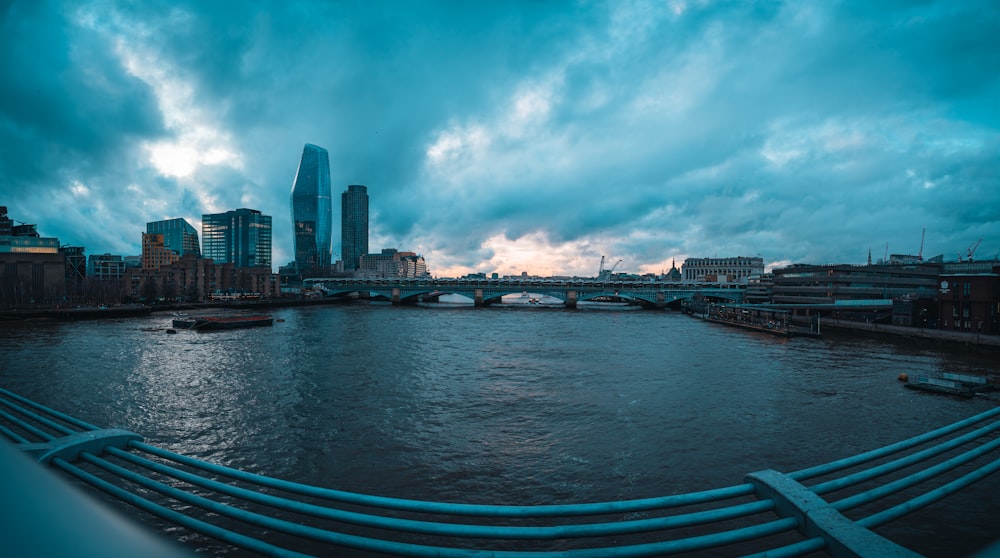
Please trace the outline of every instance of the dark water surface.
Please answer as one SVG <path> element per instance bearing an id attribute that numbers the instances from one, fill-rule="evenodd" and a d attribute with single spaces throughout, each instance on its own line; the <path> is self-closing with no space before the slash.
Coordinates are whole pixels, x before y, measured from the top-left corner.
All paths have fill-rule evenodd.
<path id="1" fill-rule="evenodd" d="M 211 333 L 147 331 L 170 326 L 171 316 L 0 329 L 0 386 L 96 425 L 125 428 L 143 434 L 149 443 L 205 460 L 290 480 L 351 491 L 417 499 L 504 504 L 566 503 L 641 498 L 741 484 L 746 473 L 766 468 L 789 472 L 894 443 L 996 406 L 996 401 L 930 395 L 904 389 L 896 379 L 899 374 L 997 370 L 997 354 L 848 337 L 785 339 L 721 327 L 671 312 L 488 308 L 441 308 L 352 305 L 275 310 L 275 327 Z M 965 555 L 1000 536 L 999 482 L 990 479 L 879 532 L 928 555 Z"/>

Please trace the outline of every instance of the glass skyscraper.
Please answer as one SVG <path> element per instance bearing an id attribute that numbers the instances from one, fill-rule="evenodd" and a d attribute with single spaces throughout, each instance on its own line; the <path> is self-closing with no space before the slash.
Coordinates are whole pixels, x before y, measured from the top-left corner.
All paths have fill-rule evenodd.
<path id="1" fill-rule="evenodd" d="M 342 223 L 341 251 L 345 271 L 358 270 L 360 257 L 366 255 L 368 250 L 369 200 L 366 186 L 360 185 L 350 185 L 347 191 L 343 192 L 341 197 L 342 205 L 341 219 Z"/>
<path id="2" fill-rule="evenodd" d="M 152 222 L 147 223 L 146 234 L 163 234 L 163 247 L 174 252 L 179 256 L 183 256 L 187 254 L 201 255 L 197 230 L 183 218 L 172 219 Z"/>
<path id="3" fill-rule="evenodd" d="M 271 267 L 272 231 L 272 217 L 252 209 L 242 208 L 224 213 L 214 214 L 203 214 L 202 233 L 205 257 L 212 259 L 216 263 L 233 263 L 237 267 Z"/>
<path id="4" fill-rule="evenodd" d="M 291 191 L 291 206 L 294 231 L 294 246 L 296 267 L 301 278 L 328 275 L 331 261 L 332 229 L 332 216 L 331 183 L 328 150 L 306 143 Z"/>

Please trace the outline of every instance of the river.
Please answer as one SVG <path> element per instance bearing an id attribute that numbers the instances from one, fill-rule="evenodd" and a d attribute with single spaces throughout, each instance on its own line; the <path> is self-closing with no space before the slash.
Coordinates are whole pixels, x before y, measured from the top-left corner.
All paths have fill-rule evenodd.
<path id="1" fill-rule="evenodd" d="M 124 428 L 143 434 L 149 443 L 197 458 L 281 478 L 352 491 L 409 498 L 484 503 L 525 504 L 633 499 L 740 484 L 746 473 L 767 468 L 788 472 L 884 446 L 992 408 L 997 401 L 933 395 L 902 389 L 898 374 L 996 371 L 996 354 L 852 337 L 782 338 L 710 324 L 672 311 L 652 311 L 440 306 L 400 307 L 377 304 L 275 309 L 275 326 L 222 332 L 164 334 L 172 316 L 0 328 L 0 386 L 94 424 Z M 966 554 L 999 537 L 1000 508 L 995 498 L 974 485 L 969 494 L 954 496 L 881 532 L 928 555 Z M 983 485 L 995 490 L 1000 484 L 989 478 Z"/>

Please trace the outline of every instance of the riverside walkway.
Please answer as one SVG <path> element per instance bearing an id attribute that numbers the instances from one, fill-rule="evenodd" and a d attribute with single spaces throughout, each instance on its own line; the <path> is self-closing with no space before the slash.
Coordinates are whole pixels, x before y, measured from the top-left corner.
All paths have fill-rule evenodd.
<path id="1" fill-rule="evenodd" d="M 1000 407 L 915 437 L 848 458 L 785 474 L 770 470 L 748 473 L 741 484 L 691 493 L 622 501 L 522 506 L 420 501 L 361 494 L 295 483 L 200 461 L 147 444 L 139 434 L 91 425 L 0 388 L 0 436 L 0 450 L 19 448 L 24 456 L 166 521 L 242 549 L 269 556 L 305 556 L 365 552 L 376 555 L 465 557 L 612 557 L 663 556 L 712 550 L 717 555 L 799 556 L 821 552 L 834 556 L 918 557 L 900 541 L 890 541 L 873 530 L 963 489 L 1000 469 Z M 5 533 L 5 544 L 29 555 L 42 555 L 41 545 L 50 544 L 67 518 L 89 519 L 87 511 L 67 509 L 73 498 L 59 499 L 60 513 L 42 516 L 30 498 L 4 498 L 13 519 L 4 524 L 36 523 L 41 526 L 29 532 Z M 8 471 L 3 481 L 13 485 L 36 474 L 39 467 L 25 459 L 25 468 Z M 98 539 L 110 552 L 96 555 L 128 555 L 118 546 L 131 539 Z M 43 486 L 23 490 L 43 500 Z M 15 460 L 0 451 L 1 463 L 10 468 Z M 143 555 L 169 555 L 141 545 Z M 77 529 L 80 537 L 96 538 L 92 531 Z"/>

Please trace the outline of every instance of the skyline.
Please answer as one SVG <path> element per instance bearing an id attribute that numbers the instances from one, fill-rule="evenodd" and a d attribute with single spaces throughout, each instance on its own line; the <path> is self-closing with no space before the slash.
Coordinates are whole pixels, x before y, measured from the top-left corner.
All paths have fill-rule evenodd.
<path id="1" fill-rule="evenodd" d="M 711 4 L 706 2 L 300 3 L 290 5 L 173 3 L 167 6 L 14 1 L 0 8 L 0 68 L 7 86 L 0 94 L 0 182 L 12 218 L 38 224 L 40 234 L 98 253 L 138 254 L 146 222 L 182 217 L 201 231 L 201 215 L 248 207 L 273 216 L 273 268 L 294 260 L 289 196 L 304 143 L 328 149 L 333 193 L 364 183 L 370 194 L 370 249 L 401 248 L 423 254 L 434 275 L 457 276 L 475 272 L 544 275 L 593 275 L 603 255 L 632 273 L 661 273 L 676 258 L 762 256 L 768 268 L 794 263 L 858 263 L 888 254 L 918 254 L 954 260 L 982 237 L 975 259 L 991 259 L 1000 253 L 1000 53 L 1000 6 L 987 2 L 899 4 Z"/>

